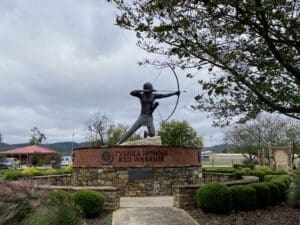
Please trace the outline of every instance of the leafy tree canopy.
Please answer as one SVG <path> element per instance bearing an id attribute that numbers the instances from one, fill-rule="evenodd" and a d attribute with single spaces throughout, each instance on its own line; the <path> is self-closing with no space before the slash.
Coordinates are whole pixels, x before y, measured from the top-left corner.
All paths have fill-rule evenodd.
<path id="1" fill-rule="evenodd" d="M 228 125 L 232 118 L 241 114 L 240 123 L 256 117 L 262 111 L 277 112 L 300 120 L 300 2 L 296 0 L 255 0 L 251 1 L 229 0 L 191 0 L 187 1 L 173 0 L 108 0 L 114 3 L 119 10 L 119 14 L 116 18 L 116 23 L 121 27 L 135 31 L 138 39 L 137 45 L 150 53 L 155 53 L 161 57 L 143 62 L 163 67 L 167 63 L 184 69 L 199 70 L 204 67 L 209 69 L 210 80 L 200 78 L 199 84 L 204 92 L 195 97 L 196 101 L 194 108 L 210 112 L 216 118 L 215 125 Z M 186 76 L 193 77 L 192 73 Z"/>
<path id="2" fill-rule="evenodd" d="M 203 143 L 202 138 L 197 136 L 197 132 L 185 121 L 177 121 L 173 120 L 169 122 L 163 122 L 160 127 L 160 130 L 158 131 L 158 135 L 160 135 L 162 142 L 163 145 L 174 146 L 197 147 L 202 147 Z"/>

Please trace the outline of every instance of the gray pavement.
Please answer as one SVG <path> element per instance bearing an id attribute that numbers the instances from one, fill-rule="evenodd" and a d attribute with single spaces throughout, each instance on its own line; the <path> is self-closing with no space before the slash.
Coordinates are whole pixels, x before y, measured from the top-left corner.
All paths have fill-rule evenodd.
<path id="1" fill-rule="evenodd" d="M 113 212 L 112 225 L 199 225 L 196 221 L 191 218 L 184 210 L 172 207 L 173 203 L 173 197 L 135 197 L 133 198 L 121 198 L 121 208 Z"/>
<path id="2" fill-rule="evenodd" d="M 171 196 L 157 196 L 155 197 L 121 197 L 120 200 L 120 207 L 123 208 L 130 208 L 151 207 L 172 207 L 173 205 L 173 197 Z"/>

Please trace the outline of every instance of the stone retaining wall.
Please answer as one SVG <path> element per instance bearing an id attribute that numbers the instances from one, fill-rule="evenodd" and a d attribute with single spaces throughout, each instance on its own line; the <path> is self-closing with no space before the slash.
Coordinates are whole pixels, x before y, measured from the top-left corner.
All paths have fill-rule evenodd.
<path id="1" fill-rule="evenodd" d="M 120 189 L 115 187 L 86 187 L 66 186 L 58 186 L 44 185 L 40 185 L 36 188 L 47 190 L 56 190 L 75 191 L 81 190 L 83 189 L 87 189 L 95 191 L 102 193 L 105 198 L 104 210 L 112 211 L 118 209 L 120 206 Z"/>
<path id="2" fill-rule="evenodd" d="M 24 178 L 21 180 L 30 180 L 35 185 L 50 185 L 63 186 L 67 186 L 71 184 L 71 174 L 62 174 L 60 175 L 53 175 L 41 176 L 37 176 Z"/>
<path id="3" fill-rule="evenodd" d="M 203 172 L 203 183 L 222 182 L 221 183 L 232 181 L 235 180 L 235 175 L 230 173 L 215 173 L 207 172 Z"/>
<path id="4" fill-rule="evenodd" d="M 183 185 L 177 186 L 174 190 L 174 195 L 173 193 L 174 201 L 174 206 L 180 208 L 195 208 L 197 204 L 196 203 L 196 194 L 197 190 L 205 184 L 200 184 L 202 185 Z M 258 177 L 248 176 L 244 176 L 242 180 L 237 180 L 226 182 L 222 182 L 227 186 L 240 185 L 252 183 L 260 181 Z"/>
<path id="5" fill-rule="evenodd" d="M 77 186 L 110 186 L 119 187 L 121 196 L 153 196 L 172 195 L 174 187 L 180 185 L 185 185 L 200 184 L 202 177 L 201 166 L 162 166 L 140 167 L 120 167 L 104 166 L 101 168 L 73 168 L 72 179 L 72 185 Z"/>

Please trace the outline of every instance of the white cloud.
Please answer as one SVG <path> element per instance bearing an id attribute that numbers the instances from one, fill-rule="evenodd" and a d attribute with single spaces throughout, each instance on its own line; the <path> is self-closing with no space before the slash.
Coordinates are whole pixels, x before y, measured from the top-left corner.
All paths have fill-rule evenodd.
<path id="1" fill-rule="evenodd" d="M 153 81 L 159 72 L 152 67 L 139 67 L 136 62 L 145 57 L 146 53 L 136 46 L 134 33 L 122 30 L 114 25 L 114 9 L 107 1 L 92 1 L 68 0 L 64 1 L 12 0 L 2 0 L 0 6 L 0 111 L 0 131 L 4 137 L 4 141 L 9 143 L 22 142 L 27 142 L 30 135 L 30 129 L 36 125 L 48 138 L 47 142 L 69 140 L 75 131 L 75 141 L 83 141 L 85 136 L 83 125 L 95 111 L 99 111 L 108 115 L 115 121 L 133 123 L 139 112 L 139 102 L 128 94 L 131 90 L 141 88 L 143 83 L 147 81 Z M 190 80 L 182 76 L 180 80 L 181 88 L 189 91 L 181 95 L 178 108 L 173 118 L 178 120 L 185 119 L 207 140 L 214 138 L 215 142 L 206 141 L 207 144 L 220 143 L 222 134 L 220 129 L 211 128 L 211 122 L 204 114 L 186 109 L 193 103 L 193 98 L 199 91 L 195 80 Z M 153 85 L 158 89 L 176 90 L 176 83 L 171 71 L 163 70 L 159 78 Z M 162 115 L 165 119 L 173 108 L 176 98 L 172 97 L 161 101 L 159 108 Z M 157 126 L 161 117 L 156 113 L 155 117 Z"/>

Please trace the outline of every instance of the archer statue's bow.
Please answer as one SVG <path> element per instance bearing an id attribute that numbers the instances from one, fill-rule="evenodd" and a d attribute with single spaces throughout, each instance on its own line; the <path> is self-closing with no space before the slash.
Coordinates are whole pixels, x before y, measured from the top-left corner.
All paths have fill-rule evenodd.
<path id="1" fill-rule="evenodd" d="M 180 94 L 178 96 L 177 94 L 177 97 L 175 105 L 173 109 L 169 115 L 164 121 L 163 119 L 163 122 L 167 122 L 173 115 L 176 110 L 177 106 L 178 106 L 179 98 Z M 176 79 L 177 85 L 177 90 L 179 93 L 181 92 L 180 89 L 179 80 L 177 75 L 173 67 L 169 64 L 167 64 L 169 68 L 170 68 L 174 75 Z"/>

